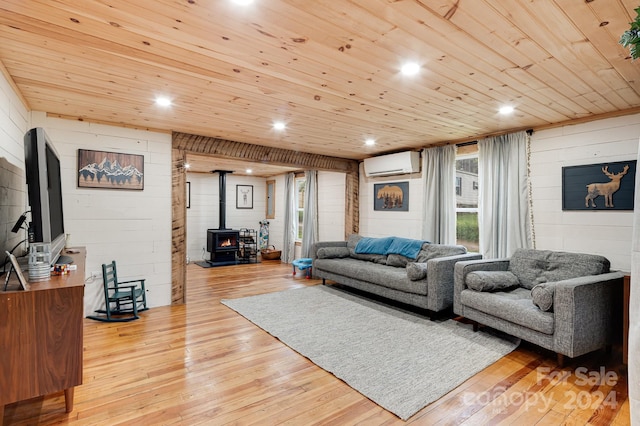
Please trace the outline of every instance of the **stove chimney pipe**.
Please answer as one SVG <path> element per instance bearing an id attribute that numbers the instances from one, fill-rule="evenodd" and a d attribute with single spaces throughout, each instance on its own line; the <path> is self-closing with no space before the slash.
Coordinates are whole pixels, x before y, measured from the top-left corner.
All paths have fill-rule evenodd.
<path id="1" fill-rule="evenodd" d="M 232 171 L 219 170 L 215 170 L 211 172 L 219 174 L 219 229 L 223 230 L 226 229 L 226 173 L 232 173 Z"/>

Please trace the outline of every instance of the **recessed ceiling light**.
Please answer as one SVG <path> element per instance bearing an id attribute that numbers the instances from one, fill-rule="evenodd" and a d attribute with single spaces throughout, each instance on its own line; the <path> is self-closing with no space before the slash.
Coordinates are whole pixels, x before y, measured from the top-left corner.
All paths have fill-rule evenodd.
<path id="1" fill-rule="evenodd" d="M 252 174 L 252 169 L 246 169 L 246 173 L 248 174 Z"/>
<path id="2" fill-rule="evenodd" d="M 510 114 L 514 112 L 514 107 L 512 106 L 504 106 L 499 109 L 499 113 L 502 115 L 506 115 Z"/>
<path id="3" fill-rule="evenodd" d="M 157 97 L 155 101 L 158 106 L 166 107 L 171 106 L 172 102 L 168 97 L 164 97 L 160 96 L 161 97 Z"/>
<path id="4" fill-rule="evenodd" d="M 185 163 L 184 166 L 185 169 L 190 169 L 190 167 L 191 167 L 189 163 Z"/>
<path id="5" fill-rule="evenodd" d="M 372 146 L 375 145 L 375 140 L 371 138 L 365 140 L 365 144 L 368 146 Z"/>
<path id="6" fill-rule="evenodd" d="M 401 68 L 401 71 L 403 75 L 408 76 L 412 76 L 417 74 L 420 70 L 420 65 L 414 62 L 407 62 L 409 63 L 405 63 Z"/>
<path id="7" fill-rule="evenodd" d="M 232 0 L 233 2 L 234 3 L 243 6 L 249 5 L 249 4 L 253 3 L 253 0 Z"/>
<path id="8" fill-rule="evenodd" d="M 286 128 L 286 124 L 283 122 L 274 122 L 273 127 L 276 130 L 283 130 Z"/>

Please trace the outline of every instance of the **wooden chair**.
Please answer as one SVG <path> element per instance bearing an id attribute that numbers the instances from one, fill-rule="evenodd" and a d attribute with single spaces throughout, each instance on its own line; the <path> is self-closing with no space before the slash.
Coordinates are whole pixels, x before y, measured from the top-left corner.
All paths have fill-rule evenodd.
<path id="1" fill-rule="evenodd" d="M 111 264 L 102 264 L 105 305 L 105 309 L 101 310 L 96 310 L 95 312 L 103 315 L 88 316 L 88 318 L 100 321 L 111 322 L 122 322 L 131 321 L 139 318 L 138 313 L 147 310 L 145 283 L 145 279 L 141 279 L 125 281 L 118 281 L 116 267 L 116 262 L 113 260 Z"/>

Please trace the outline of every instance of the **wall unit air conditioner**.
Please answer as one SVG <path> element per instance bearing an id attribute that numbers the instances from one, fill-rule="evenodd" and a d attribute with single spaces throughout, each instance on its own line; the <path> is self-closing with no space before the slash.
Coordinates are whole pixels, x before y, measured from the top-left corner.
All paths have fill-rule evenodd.
<path id="1" fill-rule="evenodd" d="M 416 151 L 408 151 L 368 158 L 364 160 L 364 165 L 365 175 L 368 177 L 385 176 L 420 172 L 420 153 Z"/>

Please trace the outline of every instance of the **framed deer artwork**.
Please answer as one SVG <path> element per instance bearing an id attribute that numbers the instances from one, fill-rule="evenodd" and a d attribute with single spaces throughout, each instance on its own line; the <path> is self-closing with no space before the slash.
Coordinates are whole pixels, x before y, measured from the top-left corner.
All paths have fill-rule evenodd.
<path id="1" fill-rule="evenodd" d="M 628 161 L 613 162 L 567 167 L 562 167 L 562 210 L 582 210 L 586 211 L 599 210 L 634 210 L 634 201 L 636 166 L 636 160 Z"/>
<path id="2" fill-rule="evenodd" d="M 253 185 L 236 185 L 236 209 L 253 209 Z"/>

